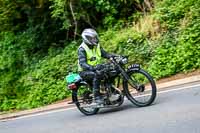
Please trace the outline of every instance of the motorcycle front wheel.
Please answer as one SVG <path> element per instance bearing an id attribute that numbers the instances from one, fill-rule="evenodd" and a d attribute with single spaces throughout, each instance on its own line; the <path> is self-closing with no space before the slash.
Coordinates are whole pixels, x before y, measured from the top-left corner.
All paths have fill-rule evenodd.
<path id="1" fill-rule="evenodd" d="M 128 81 L 124 79 L 123 86 L 125 93 L 128 99 L 134 104 L 139 107 L 142 107 L 147 106 L 153 103 L 156 97 L 156 93 L 157 91 L 155 82 L 149 73 L 142 69 L 138 69 L 140 70 L 129 70 L 127 73 L 129 77 L 131 80 Z M 132 82 L 131 84 L 129 83 Z M 134 83 L 134 87 L 133 85 Z"/>
<path id="2" fill-rule="evenodd" d="M 85 86 L 82 86 L 77 89 L 72 91 L 72 97 L 73 101 L 79 110 L 81 112 L 86 115 L 92 115 L 96 114 L 99 110 L 99 108 L 90 107 L 90 105 L 92 102 L 93 95 L 91 90 L 87 85 L 83 85 Z"/>

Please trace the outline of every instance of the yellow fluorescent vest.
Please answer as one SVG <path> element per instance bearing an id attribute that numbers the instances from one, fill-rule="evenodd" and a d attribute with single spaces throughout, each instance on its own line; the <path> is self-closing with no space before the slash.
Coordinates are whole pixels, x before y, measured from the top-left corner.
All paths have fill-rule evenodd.
<path id="1" fill-rule="evenodd" d="M 95 65 L 102 63 L 100 62 L 101 60 L 101 52 L 99 43 L 96 48 L 95 46 L 93 49 L 91 49 L 84 43 L 82 43 L 80 47 L 82 47 L 86 52 L 87 64 L 91 65 L 92 66 L 97 66 Z M 78 71 L 83 71 L 83 69 L 80 65 L 78 61 Z"/>

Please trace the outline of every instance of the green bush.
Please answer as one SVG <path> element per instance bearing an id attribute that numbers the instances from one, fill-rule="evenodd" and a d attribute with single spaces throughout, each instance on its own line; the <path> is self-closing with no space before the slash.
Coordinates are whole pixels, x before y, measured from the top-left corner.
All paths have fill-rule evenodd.
<path id="1" fill-rule="evenodd" d="M 130 63 L 139 63 L 144 65 L 145 64 L 150 60 L 152 53 L 153 47 L 150 42 L 143 33 L 139 33 L 137 32 L 132 28 L 127 28 L 122 30 L 116 31 L 111 30 L 111 29 L 104 33 L 101 37 L 101 43 L 105 49 L 111 52 L 123 55 L 128 55 L 129 57 Z"/>
<path id="2" fill-rule="evenodd" d="M 176 62 L 178 57 L 176 57 L 176 47 L 177 43 L 174 38 L 167 35 L 160 41 L 160 42 L 159 46 L 155 49 L 154 54 L 149 65 L 148 71 L 156 78 L 158 78 L 175 74 L 178 68 L 178 67 Z"/>
<path id="3" fill-rule="evenodd" d="M 4 94 L 2 99 L 0 99 L 2 104 L 0 106 L 0 110 L 8 110 L 17 108 L 18 109 L 26 109 L 30 108 L 37 107 L 54 102 L 55 101 L 60 100 L 67 97 L 68 96 L 70 92 L 67 92 L 66 89 L 65 77 L 69 71 L 76 71 L 77 65 L 77 52 L 78 45 L 74 43 L 70 43 L 60 54 L 53 56 L 51 53 L 51 49 L 49 52 L 50 56 L 48 56 L 42 59 L 37 63 L 33 64 L 31 67 L 27 67 L 24 71 L 24 75 L 22 75 L 20 79 L 17 80 L 15 88 L 17 89 L 18 96 L 14 96 L 12 99 L 8 97 L 7 99 L 5 95 Z M 7 91 L 6 94 L 8 95 Z M 7 90 L 9 90 L 8 87 Z"/>
<path id="4" fill-rule="evenodd" d="M 158 2 L 156 7 L 155 10 L 154 16 L 161 22 L 164 27 L 166 26 L 168 29 L 169 30 L 173 30 L 171 31 L 177 30 L 177 29 L 180 25 L 180 20 L 183 19 L 188 12 L 193 9 L 195 4 L 199 4 L 200 3 L 195 0 L 163 0 L 165 1 Z M 196 7 L 194 8 L 199 8 L 197 7 Z"/>
<path id="5" fill-rule="evenodd" d="M 33 70 L 28 73 L 28 74 L 24 75 L 20 81 L 22 83 L 22 87 L 26 89 L 29 93 L 24 97 L 26 98 L 21 99 L 22 103 L 17 106 L 18 109 L 27 108 L 31 108 L 36 107 L 54 102 L 58 100 L 60 100 L 67 97 L 68 96 L 70 92 L 67 92 L 66 89 L 65 77 L 69 71 L 76 71 L 77 65 L 77 55 L 76 48 L 77 50 L 77 45 L 73 43 L 69 45 L 68 45 L 62 52 L 54 57 L 49 57 L 45 58 L 38 63 Z"/>
<path id="6" fill-rule="evenodd" d="M 185 72 L 191 70 L 200 68 L 200 18 L 199 10 L 200 3 L 190 0 L 192 1 L 187 1 L 181 5 L 180 5 L 176 8 L 171 9 L 172 8 L 171 6 L 167 7 L 172 10 L 181 10 L 178 8 L 187 6 L 187 10 L 183 10 L 186 11 L 190 11 L 184 14 L 184 18 L 178 23 L 185 21 L 180 27 L 179 25 L 179 30 L 177 31 L 173 31 L 166 33 L 165 32 L 165 37 L 162 38 L 158 47 L 155 51 L 154 55 L 149 64 L 149 66 L 150 66 L 148 70 L 155 76 L 153 77 L 159 78 L 172 75 L 176 73 L 184 71 Z M 179 2 L 183 2 L 184 1 L 180 0 Z M 174 18 L 173 15 L 172 18 Z"/>

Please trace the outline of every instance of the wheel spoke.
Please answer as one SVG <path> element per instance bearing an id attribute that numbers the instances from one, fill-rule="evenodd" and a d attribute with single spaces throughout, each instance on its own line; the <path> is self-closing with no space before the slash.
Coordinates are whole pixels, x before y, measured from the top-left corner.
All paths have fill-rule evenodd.
<path id="1" fill-rule="evenodd" d="M 129 77 L 133 79 L 134 83 L 137 86 L 135 87 L 134 87 L 127 82 L 127 84 L 125 88 L 127 88 L 126 91 L 127 91 L 129 100 L 138 106 L 146 106 L 151 104 L 154 100 L 156 96 L 156 88 L 155 83 L 150 75 L 143 70 L 139 70 L 137 71 L 133 71 L 129 73 Z"/>
<path id="2" fill-rule="evenodd" d="M 90 107 L 90 105 L 92 102 L 92 97 L 93 97 L 91 89 L 89 87 L 85 86 L 83 88 L 83 86 L 76 91 L 78 92 L 74 94 L 76 94 L 75 98 L 77 102 L 76 103 L 77 108 L 84 114 L 87 115 L 92 115 L 97 113 L 99 109 L 97 108 Z"/>

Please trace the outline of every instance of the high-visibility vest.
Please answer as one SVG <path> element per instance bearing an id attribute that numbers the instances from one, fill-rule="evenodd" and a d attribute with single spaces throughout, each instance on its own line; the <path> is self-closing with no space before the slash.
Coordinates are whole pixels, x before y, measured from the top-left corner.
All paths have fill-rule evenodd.
<path id="1" fill-rule="evenodd" d="M 91 65 L 92 66 L 96 66 L 96 65 L 101 63 L 101 51 L 99 43 L 96 48 L 94 45 L 93 49 L 91 49 L 84 43 L 83 43 L 79 46 L 82 47 L 86 52 L 87 64 Z M 80 65 L 78 61 L 78 71 L 83 71 L 83 69 Z"/>

